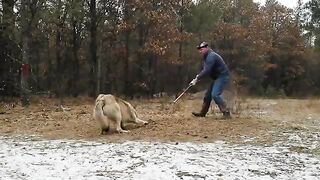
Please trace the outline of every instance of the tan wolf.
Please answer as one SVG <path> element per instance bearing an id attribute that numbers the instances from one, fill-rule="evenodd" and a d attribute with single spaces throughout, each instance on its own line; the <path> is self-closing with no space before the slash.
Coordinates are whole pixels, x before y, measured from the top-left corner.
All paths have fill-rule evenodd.
<path id="1" fill-rule="evenodd" d="M 138 127 L 147 124 L 148 122 L 142 120 L 137 117 L 137 113 L 130 103 L 124 100 L 114 96 L 110 94 L 101 94 L 96 98 L 95 105 L 93 115 L 95 120 L 99 121 L 101 128 L 101 134 L 104 134 L 104 132 L 116 132 L 120 133 L 129 132 L 128 128 L 129 129 Z"/>

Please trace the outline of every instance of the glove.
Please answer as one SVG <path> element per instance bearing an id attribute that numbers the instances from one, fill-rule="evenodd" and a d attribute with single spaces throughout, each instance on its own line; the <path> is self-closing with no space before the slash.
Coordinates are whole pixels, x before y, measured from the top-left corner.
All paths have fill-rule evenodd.
<path id="1" fill-rule="evenodd" d="M 188 84 L 194 86 L 197 82 L 198 81 L 197 78 L 195 78 Z"/>

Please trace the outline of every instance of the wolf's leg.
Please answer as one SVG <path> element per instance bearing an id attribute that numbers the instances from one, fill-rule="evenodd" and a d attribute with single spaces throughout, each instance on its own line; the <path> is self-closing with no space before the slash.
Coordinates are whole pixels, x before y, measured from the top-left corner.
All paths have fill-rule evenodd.
<path id="1" fill-rule="evenodd" d="M 121 133 L 126 133 L 131 131 L 128 130 L 124 130 L 122 129 L 120 124 L 122 124 L 117 122 L 116 127 L 117 125 L 116 130 L 116 132 Z"/>
<path id="2" fill-rule="evenodd" d="M 121 123 L 122 117 L 120 109 L 116 115 L 115 119 L 115 123 L 116 131 L 119 133 L 124 133 L 129 132 L 131 131 L 123 130 L 121 127 Z"/>
<path id="3" fill-rule="evenodd" d="M 105 134 L 109 131 L 109 127 L 105 128 L 106 127 L 101 127 L 101 130 L 100 135 L 104 135 Z"/>
<path id="4" fill-rule="evenodd" d="M 149 123 L 146 121 L 144 121 L 140 119 L 137 117 L 137 113 L 135 109 L 132 108 L 133 112 L 131 113 L 133 113 L 133 117 L 135 122 L 140 125 L 145 125 Z"/>
<path id="5" fill-rule="evenodd" d="M 135 119 L 135 120 L 137 124 L 146 125 L 149 123 L 146 121 L 144 121 L 138 118 Z"/>
<path id="6" fill-rule="evenodd" d="M 142 120 L 137 117 L 137 113 L 135 109 L 134 109 L 130 103 L 126 102 L 125 103 L 128 107 L 132 115 L 133 121 L 136 123 L 140 125 L 145 125 L 149 123 L 147 122 Z"/>
<path id="7" fill-rule="evenodd" d="M 103 99 L 103 95 L 101 94 L 100 94 L 97 99 L 94 110 L 93 115 L 95 120 L 97 120 L 99 122 L 101 130 L 100 133 L 102 135 L 109 130 L 109 121 L 108 117 L 104 115 L 104 108 L 105 104 Z"/>
<path id="8" fill-rule="evenodd" d="M 142 126 L 134 122 L 124 122 L 126 123 L 122 123 L 121 126 L 122 128 L 126 130 L 133 129 L 138 128 L 136 127 Z"/>

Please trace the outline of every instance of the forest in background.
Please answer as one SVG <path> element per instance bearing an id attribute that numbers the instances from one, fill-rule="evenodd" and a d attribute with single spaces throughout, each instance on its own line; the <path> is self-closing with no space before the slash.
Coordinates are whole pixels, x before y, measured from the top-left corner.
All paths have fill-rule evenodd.
<path id="1" fill-rule="evenodd" d="M 95 96 L 100 93 L 110 93 L 129 97 L 140 96 L 150 97 L 159 92 L 175 93 L 186 87 L 199 71 L 201 60 L 195 47 L 202 41 L 207 41 L 213 49 L 221 55 L 229 66 L 235 88 L 251 95 L 266 96 L 281 95 L 291 97 L 300 97 L 320 94 L 320 0 L 311 0 L 304 4 L 299 0 L 294 10 L 281 5 L 275 0 L 268 0 L 264 6 L 249 0 L 153 0 L 147 1 L 131 0 L 0 0 L 0 97 L 22 97 L 22 104 L 28 104 L 28 96 L 36 94 L 49 94 L 60 98 L 72 96 Z"/>

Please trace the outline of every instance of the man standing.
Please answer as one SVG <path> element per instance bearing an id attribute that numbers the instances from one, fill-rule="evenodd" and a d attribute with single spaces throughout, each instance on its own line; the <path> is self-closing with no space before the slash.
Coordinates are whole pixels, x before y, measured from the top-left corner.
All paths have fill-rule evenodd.
<path id="1" fill-rule="evenodd" d="M 206 92 L 203 102 L 202 108 L 199 113 L 193 112 L 192 114 L 197 117 L 204 117 L 208 111 L 212 98 L 218 106 L 223 115 L 224 118 L 231 118 L 230 112 L 227 108 L 225 101 L 221 97 L 223 89 L 229 80 L 229 70 L 222 57 L 211 49 L 206 42 L 201 42 L 197 47 L 199 52 L 202 57 L 202 61 L 203 67 L 201 71 L 190 83 L 190 85 L 194 85 L 200 80 L 205 77 L 210 76 L 213 81 L 212 82 Z"/>

